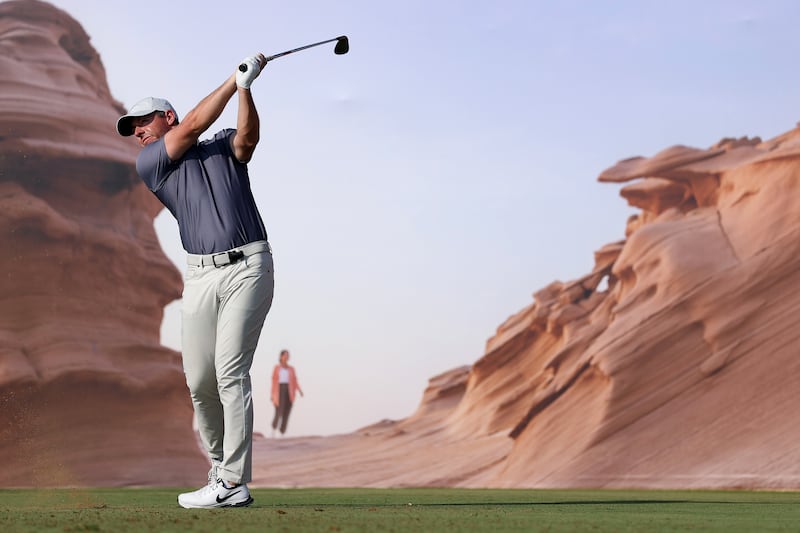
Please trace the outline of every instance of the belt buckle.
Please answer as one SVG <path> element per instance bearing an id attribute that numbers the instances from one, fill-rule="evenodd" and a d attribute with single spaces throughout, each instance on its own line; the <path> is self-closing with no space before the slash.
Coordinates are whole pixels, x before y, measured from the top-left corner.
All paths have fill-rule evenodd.
<path id="1" fill-rule="evenodd" d="M 212 255 L 212 262 L 213 266 L 217 268 L 230 264 L 236 263 L 244 257 L 244 252 L 237 250 L 233 250 L 235 251 L 230 251 L 218 253 Z M 219 256 L 223 256 L 223 258 L 227 258 L 227 261 L 223 262 L 221 261 L 218 263 L 215 258 Z"/>
<path id="2" fill-rule="evenodd" d="M 222 253 L 213 254 L 211 258 L 212 258 L 212 263 L 214 267 L 218 268 L 222 266 L 224 266 L 230 263 L 230 259 L 227 252 L 220 252 Z M 215 258 L 219 256 L 221 256 L 228 259 L 226 262 L 222 262 L 222 260 L 218 263 Z"/>

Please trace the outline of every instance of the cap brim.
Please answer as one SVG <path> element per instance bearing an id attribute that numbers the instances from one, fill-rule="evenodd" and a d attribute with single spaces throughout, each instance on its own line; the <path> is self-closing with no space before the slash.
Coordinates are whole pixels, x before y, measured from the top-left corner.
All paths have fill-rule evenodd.
<path id="1" fill-rule="evenodd" d="M 135 112 L 124 115 L 117 120 L 117 130 L 120 135 L 125 136 L 131 136 L 134 132 L 134 128 L 132 124 L 133 119 L 140 118 L 159 111 L 158 109 L 154 109 L 150 110 L 147 110 L 143 112 Z"/>
<path id="2" fill-rule="evenodd" d="M 126 115 L 119 118 L 116 126 L 118 133 L 122 136 L 130 136 L 133 134 L 132 119 L 135 117 L 128 115 Z"/>

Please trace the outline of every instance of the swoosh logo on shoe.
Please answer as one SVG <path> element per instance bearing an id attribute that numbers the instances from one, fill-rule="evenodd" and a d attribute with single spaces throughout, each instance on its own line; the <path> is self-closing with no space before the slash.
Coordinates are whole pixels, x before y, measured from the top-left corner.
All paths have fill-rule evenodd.
<path id="1" fill-rule="evenodd" d="M 224 502 L 233 496 L 241 492 L 241 489 L 237 491 L 232 493 L 221 499 L 219 495 L 216 496 L 216 499 L 217 503 L 222 503 Z"/>

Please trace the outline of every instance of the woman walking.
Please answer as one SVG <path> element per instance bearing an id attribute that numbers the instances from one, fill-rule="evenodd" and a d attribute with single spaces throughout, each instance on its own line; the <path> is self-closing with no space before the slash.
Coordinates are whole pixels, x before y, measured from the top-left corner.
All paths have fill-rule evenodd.
<path id="1" fill-rule="evenodd" d="M 285 434 L 289 417 L 295 398 L 297 391 L 303 397 L 303 392 L 299 385 L 294 367 L 288 365 L 289 355 L 289 351 L 284 349 L 280 352 L 279 363 L 274 368 L 272 378 L 272 384 L 271 395 L 273 404 L 275 407 L 275 415 L 272 422 L 273 436 L 275 435 L 275 431 L 279 430 L 281 435 Z"/>

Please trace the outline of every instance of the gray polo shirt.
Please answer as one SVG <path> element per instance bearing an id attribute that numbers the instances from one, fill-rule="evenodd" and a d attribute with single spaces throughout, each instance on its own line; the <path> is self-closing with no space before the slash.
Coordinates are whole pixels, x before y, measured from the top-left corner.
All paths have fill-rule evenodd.
<path id="1" fill-rule="evenodd" d="M 137 158 L 136 166 L 138 174 L 147 186 L 159 199 L 177 220 L 183 247 L 188 252 L 194 254 L 210 254 L 232 249 L 258 240 L 267 240 L 267 233 L 253 197 L 246 165 L 238 161 L 232 151 L 231 141 L 236 129 L 226 129 L 217 133 L 213 139 L 202 141 L 189 148 L 181 159 L 173 162 L 167 155 L 163 138 L 144 147 Z"/>

